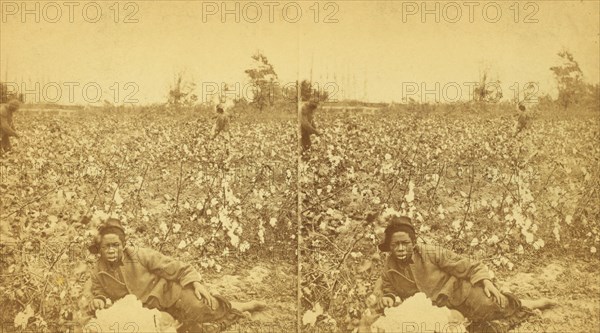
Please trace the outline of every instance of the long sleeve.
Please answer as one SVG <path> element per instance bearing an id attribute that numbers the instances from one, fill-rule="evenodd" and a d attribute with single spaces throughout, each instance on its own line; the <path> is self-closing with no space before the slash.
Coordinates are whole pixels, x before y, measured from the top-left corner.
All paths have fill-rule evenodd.
<path id="1" fill-rule="evenodd" d="M 314 125 L 314 122 L 309 121 L 306 117 L 303 116 L 301 120 L 301 126 L 302 132 L 308 135 L 314 134 L 318 134 L 318 132 Z"/>
<path id="2" fill-rule="evenodd" d="M 479 261 L 469 259 L 469 258 L 460 256 L 451 251 L 440 247 L 434 257 L 437 261 L 436 263 L 440 268 L 440 269 L 457 278 L 469 280 L 473 285 L 485 279 L 491 279 L 491 277 L 488 269 L 484 264 Z"/>
<path id="3" fill-rule="evenodd" d="M 397 296 L 395 290 L 392 285 L 387 272 L 384 272 L 381 277 L 381 282 L 382 296 L 393 296 L 393 297 Z"/>
<path id="4" fill-rule="evenodd" d="M 14 129 L 12 125 L 12 121 L 7 114 L 6 115 L 4 110 L 3 109 L 1 113 L 0 111 L 0 132 L 5 135 L 12 136 L 17 136 L 17 134 Z"/>
<path id="5" fill-rule="evenodd" d="M 91 280 L 92 284 L 91 291 L 94 298 L 100 298 L 106 301 L 109 297 L 108 295 L 103 288 L 98 280 L 96 273 L 97 272 L 92 272 L 91 275 Z"/>
<path id="6" fill-rule="evenodd" d="M 167 280 L 179 282 L 183 287 L 193 282 L 200 282 L 201 278 L 197 270 L 190 265 L 174 259 L 152 250 L 148 249 L 138 249 L 137 254 L 141 264 L 145 266 L 149 271 L 158 275 Z"/>

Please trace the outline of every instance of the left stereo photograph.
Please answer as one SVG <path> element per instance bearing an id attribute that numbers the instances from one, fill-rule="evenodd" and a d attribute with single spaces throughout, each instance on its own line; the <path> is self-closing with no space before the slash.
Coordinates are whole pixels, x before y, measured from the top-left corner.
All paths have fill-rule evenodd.
<path id="1" fill-rule="evenodd" d="M 191 1 L 71 2 L 2 2 L 0 67 L 1 94 L 0 205 L 0 284 L 1 332 L 289 332 L 297 329 L 297 194 L 298 136 L 296 71 L 298 50 L 294 45 L 298 26 L 284 22 L 235 22 L 235 14 L 222 17 L 220 3 Z M 292 43 L 290 49 L 279 46 L 287 37 Z"/>

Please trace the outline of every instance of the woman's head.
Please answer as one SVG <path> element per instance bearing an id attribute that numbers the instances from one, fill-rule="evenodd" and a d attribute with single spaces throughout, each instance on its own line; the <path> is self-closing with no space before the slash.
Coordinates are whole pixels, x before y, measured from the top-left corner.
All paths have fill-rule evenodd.
<path id="1" fill-rule="evenodd" d="M 389 252 L 392 235 L 398 232 L 402 232 L 406 234 L 414 245 L 416 242 L 416 236 L 414 227 L 410 218 L 405 216 L 399 216 L 401 217 L 394 216 L 390 221 L 388 225 L 385 230 L 384 241 L 377 247 L 383 252 Z"/>
<path id="2" fill-rule="evenodd" d="M 416 243 L 416 234 L 411 219 L 405 216 L 393 217 L 386 228 L 385 231 L 384 241 L 377 247 L 383 252 L 390 252 L 392 256 L 398 260 L 403 261 L 412 257 L 413 248 Z"/>
<path id="3" fill-rule="evenodd" d="M 110 218 L 100 227 L 97 242 L 97 248 L 99 251 L 101 258 L 109 262 L 116 262 L 121 259 L 125 242 L 125 234 L 124 229 L 121 225 L 120 221 L 116 219 Z"/>
<path id="4" fill-rule="evenodd" d="M 124 246 L 124 244 L 121 240 L 118 235 L 109 233 L 101 236 L 100 241 L 100 254 L 102 259 L 108 262 L 117 262 L 121 259 Z"/>

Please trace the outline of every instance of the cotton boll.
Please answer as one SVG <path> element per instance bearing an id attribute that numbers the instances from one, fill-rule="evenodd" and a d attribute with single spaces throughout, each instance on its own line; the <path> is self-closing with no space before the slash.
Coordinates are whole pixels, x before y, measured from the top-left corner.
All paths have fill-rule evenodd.
<path id="1" fill-rule="evenodd" d="M 403 302 L 399 306 L 385 309 L 384 316 L 380 317 L 371 327 L 373 332 L 413 332 L 417 333 L 426 332 L 468 332 L 464 326 L 464 319 L 460 314 L 445 307 L 439 307 L 432 305 L 431 300 L 426 297 L 424 293 L 418 293 Z"/>
<path id="2" fill-rule="evenodd" d="M 176 333 L 176 322 L 171 316 L 156 309 L 151 310 L 143 307 L 141 301 L 137 299 L 135 295 L 128 295 L 117 301 L 107 309 L 97 310 L 95 319 L 90 320 L 84 327 L 84 331 L 92 333 L 111 332 L 115 331 L 115 323 L 119 323 L 118 331 L 123 331 L 153 333 Z"/>

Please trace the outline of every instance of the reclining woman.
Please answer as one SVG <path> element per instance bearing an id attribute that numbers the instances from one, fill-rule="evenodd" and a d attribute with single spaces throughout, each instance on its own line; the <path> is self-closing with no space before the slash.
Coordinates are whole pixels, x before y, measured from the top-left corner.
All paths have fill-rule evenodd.
<path id="1" fill-rule="evenodd" d="M 167 312 L 182 324 L 178 332 L 205 332 L 224 329 L 243 316 L 243 312 L 261 311 L 265 306 L 262 302 L 255 301 L 235 304 L 218 295 L 213 295 L 201 282 L 200 275 L 192 266 L 173 259 L 153 250 L 137 247 L 125 246 L 125 231 L 117 219 L 109 219 L 99 229 L 98 238 L 90 250 L 101 255 L 91 275 L 93 300 L 90 305 L 90 310 L 104 309 L 127 294 L 134 294 L 146 308 Z"/>
<path id="2" fill-rule="evenodd" d="M 375 292 L 380 295 L 376 308 L 381 313 L 385 307 L 397 306 L 397 299 L 404 300 L 421 291 L 436 305 L 459 311 L 462 315 L 470 320 L 469 332 L 483 332 L 504 333 L 520 324 L 532 313 L 531 309 L 541 309 L 557 305 L 552 300 L 544 299 L 527 301 L 518 299 L 515 295 L 505 292 L 500 292 L 491 280 L 490 272 L 484 264 L 456 254 L 449 250 L 436 246 L 417 244 L 415 230 L 410 217 L 394 217 L 385 230 L 384 241 L 378 246 L 381 251 L 390 253 L 379 283 L 381 289 Z M 370 332 L 369 326 L 377 319 L 378 315 L 362 320 L 360 332 Z"/>

